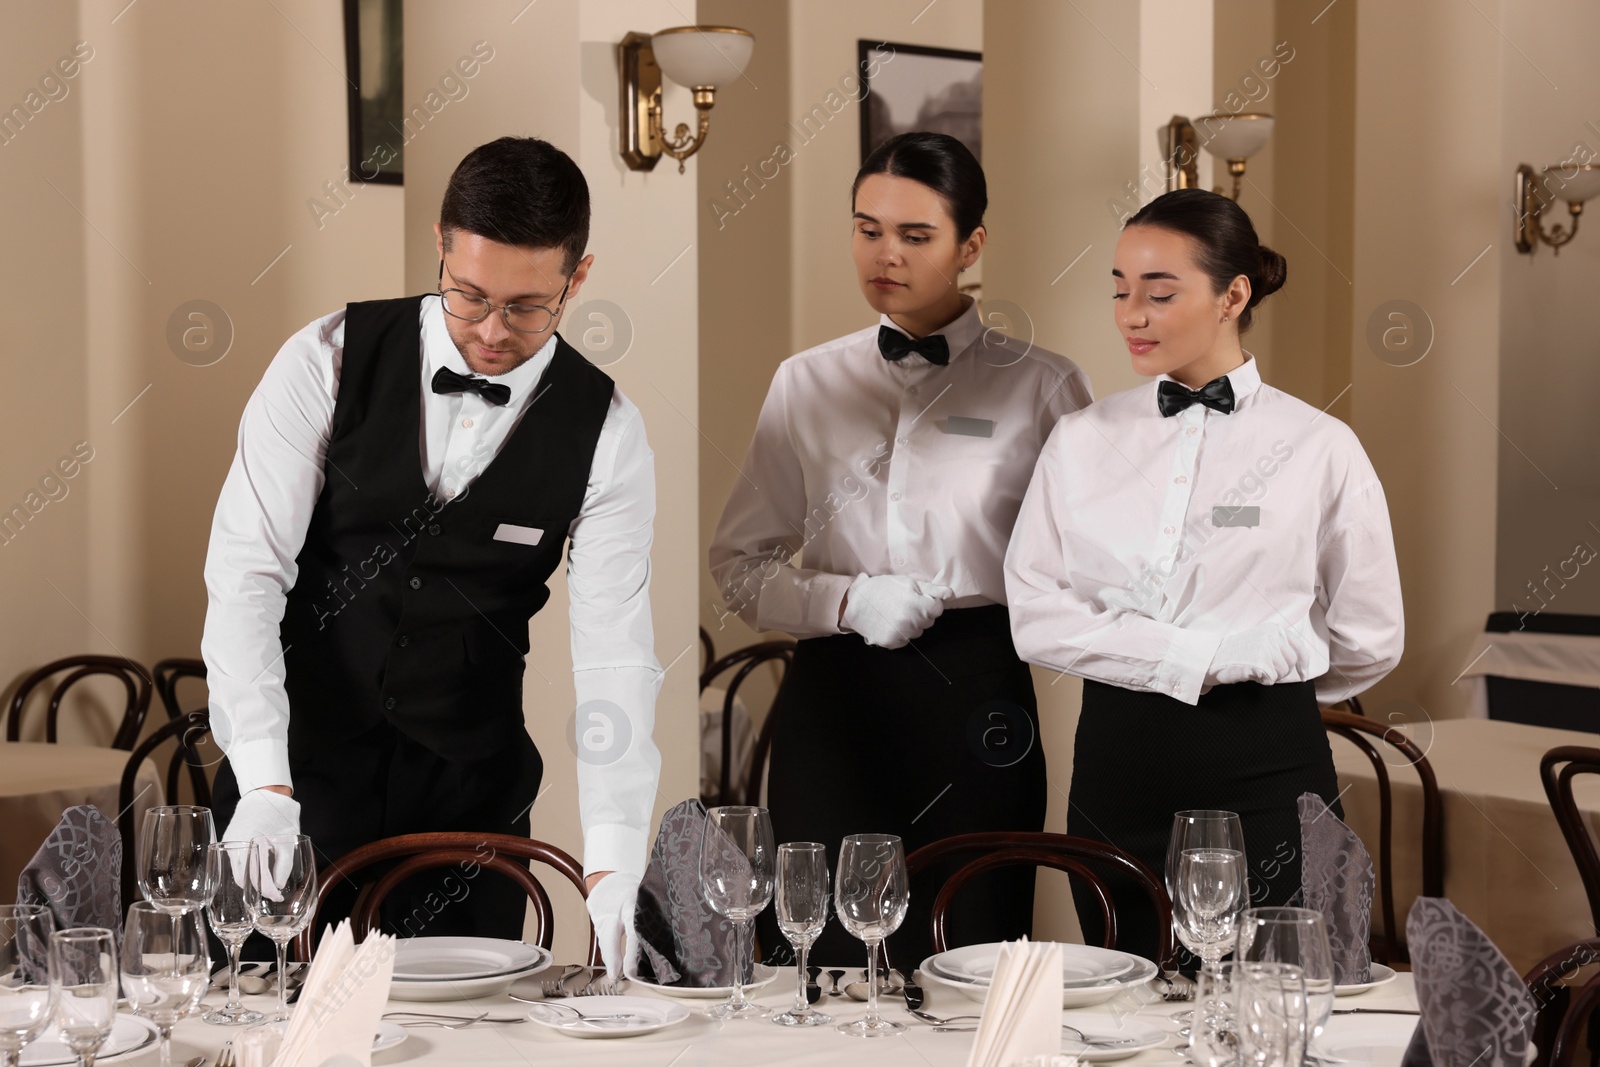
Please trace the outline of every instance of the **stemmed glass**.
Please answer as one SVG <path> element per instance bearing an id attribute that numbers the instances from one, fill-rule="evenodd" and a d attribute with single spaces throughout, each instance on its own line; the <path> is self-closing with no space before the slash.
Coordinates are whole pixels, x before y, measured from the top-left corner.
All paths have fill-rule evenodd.
<path id="1" fill-rule="evenodd" d="M 1332 1010 L 1335 993 L 1335 980 L 1325 919 L 1322 913 L 1313 909 L 1290 907 L 1262 907 L 1245 910 L 1239 929 L 1237 959 L 1243 962 L 1282 963 L 1297 966 L 1303 975 L 1308 1043 L 1323 1032 Z"/>
<path id="2" fill-rule="evenodd" d="M 37 1037 L 50 1022 L 54 1007 L 54 993 L 49 983 L 48 960 L 50 935 L 53 931 L 53 916 L 43 905 L 0 905 L 0 1067 L 18 1067 L 22 1048 Z"/>
<path id="3" fill-rule="evenodd" d="M 193 911 L 174 917 L 147 900 L 130 905 L 123 937 L 121 956 L 121 980 L 132 1011 L 155 1024 L 160 1034 L 160 1062 L 163 1067 L 171 1066 L 171 1031 L 174 1024 L 195 1011 L 209 987 L 210 962 L 206 950 L 204 927 L 199 913 Z M 177 938 L 172 934 L 176 922 Z"/>
<path id="4" fill-rule="evenodd" d="M 774 880 L 774 846 L 770 817 L 767 808 L 747 806 L 721 806 L 708 809 L 700 853 L 700 873 L 705 898 L 711 909 L 734 923 L 733 992 L 728 1001 L 716 1005 L 707 1014 L 716 1019 L 764 1018 L 771 1014 L 770 1010 L 745 999 L 745 963 L 742 950 L 747 927 L 772 899 Z"/>
<path id="5" fill-rule="evenodd" d="M 287 1003 L 287 946 L 310 922 L 316 910 L 318 894 L 318 877 L 312 841 L 305 835 L 281 835 L 271 837 L 259 836 L 250 841 L 245 868 L 245 898 L 255 929 L 274 942 L 276 948 L 279 998 L 278 1010 L 268 1021 L 283 1021 L 289 1018 Z"/>
<path id="6" fill-rule="evenodd" d="M 138 845 L 137 879 L 141 896 L 171 917 L 171 944 L 179 940 L 179 917 L 205 906 L 212 894 L 207 851 L 216 838 L 210 808 L 187 805 L 155 806 L 146 812 Z"/>
<path id="7" fill-rule="evenodd" d="M 1240 1064 L 1244 1067 L 1300 1067 L 1305 1058 L 1308 1026 L 1307 996 L 1304 975 L 1300 968 L 1291 964 L 1272 962 L 1240 962 L 1234 970 L 1235 1000 Z"/>
<path id="8" fill-rule="evenodd" d="M 78 1056 L 80 1067 L 93 1067 L 96 1056 L 114 1026 L 118 999 L 118 972 L 115 942 L 112 930 L 96 927 L 76 927 L 53 932 L 50 942 L 50 982 L 56 1005 L 56 1018 L 62 1042 Z"/>
<path id="9" fill-rule="evenodd" d="M 1174 905 L 1174 929 L 1180 942 L 1201 959 L 1202 970 L 1215 971 L 1218 963 L 1232 948 L 1231 936 L 1239 916 L 1248 905 L 1248 872 L 1242 825 L 1236 813 L 1216 810 L 1187 810 L 1175 813 L 1168 849 L 1165 878 L 1168 894 Z M 1215 894 L 1205 902 L 1210 913 L 1204 916 L 1201 925 L 1187 929 L 1179 914 L 1185 913 L 1179 897 L 1185 870 L 1184 855 L 1189 852 L 1237 853 L 1237 866 L 1244 880 L 1243 888 L 1226 909 L 1216 909 L 1221 899 Z M 1189 861 L 1191 873 L 1208 863 L 1217 874 L 1234 864 L 1223 856 L 1195 857 Z M 1172 1015 L 1175 1021 L 1187 1024 L 1194 1018 L 1192 1010 Z M 1196 940 L 1195 933 L 1218 937 L 1217 941 Z M 1201 919 L 1199 912 L 1188 912 L 1187 918 Z M 1193 904 L 1203 903 L 1190 893 Z"/>
<path id="10" fill-rule="evenodd" d="M 877 1002 L 878 992 L 877 955 L 883 940 L 898 929 L 906 916 L 909 900 L 909 884 L 901 838 L 879 834 L 847 835 L 841 846 L 835 892 L 836 909 L 840 922 L 851 935 L 865 942 L 868 950 L 868 1010 L 865 1019 L 838 1025 L 837 1030 L 848 1035 L 863 1037 L 893 1036 L 906 1029 L 902 1024 L 880 1018 Z"/>
<path id="11" fill-rule="evenodd" d="M 811 1008 L 806 995 L 807 959 L 809 949 L 825 927 L 828 916 L 829 892 L 829 873 L 825 845 L 813 842 L 780 844 L 777 855 L 775 912 L 779 929 L 797 950 L 797 991 L 794 1005 L 789 1011 L 774 1017 L 774 1022 L 788 1026 L 818 1026 L 832 1023 L 832 1017 Z"/>
<path id="12" fill-rule="evenodd" d="M 208 851 L 209 874 L 214 891 L 206 909 L 211 928 L 227 949 L 229 961 L 229 982 L 227 1004 L 202 1016 L 204 1022 L 215 1025 L 247 1025 L 262 1021 L 265 1015 L 243 1005 L 239 998 L 238 983 L 241 947 L 254 928 L 254 914 L 248 901 L 242 881 L 250 846 L 248 841 L 232 841 L 210 844 Z M 239 871 L 239 880 L 235 879 L 234 871 Z"/>
<path id="13" fill-rule="evenodd" d="M 1238 962 L 1228 960 L 1212 970 L 1202 970 L 1196 977 L 1196 991 L 1189 1047 L 1177 1050 L 1187 1054 L 1187 1059 L 1198 1067 L 1239 1067 L 1239 1044 L 1236 1005 Z"/>

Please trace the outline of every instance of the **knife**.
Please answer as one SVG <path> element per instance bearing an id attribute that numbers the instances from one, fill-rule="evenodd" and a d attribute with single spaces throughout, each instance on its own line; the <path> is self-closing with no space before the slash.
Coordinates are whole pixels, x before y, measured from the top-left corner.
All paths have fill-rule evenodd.
<path id="1" fill-rule="evenodd" d="M 1331 1014 L 1335 1015 L 1358 1014 L 1390 1014 L 1420 1016 L 1420 1010 L 1373 1008 L 1349 1008 L 1347 1009 L 1333 1009 Z"/>

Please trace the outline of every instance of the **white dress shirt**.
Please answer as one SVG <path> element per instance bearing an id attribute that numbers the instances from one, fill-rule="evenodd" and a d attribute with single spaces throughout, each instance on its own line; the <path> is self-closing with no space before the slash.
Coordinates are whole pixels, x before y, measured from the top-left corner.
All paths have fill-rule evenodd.
<path id="1" fill-rule="evenodd" d="M 1344 423 L 1261 381 L 1255 359 L 1247 361 L 1227 376 L 1237 399 L 1234 412 L 1225 415 L 1197 403 L 1169 418 L 1159 415 L 1156 382 L 1115 394 L 1061 420 L 1046 444 L 1015 527 L 1005 566 L 1014 640 L 1023 658 L 1058 671 L 1196 704 L 1222 637 L 1258 624 L 1276 622 L 1305 636 L 1315 655 L 1309 669 L 1275 679 L 1283 683 L 1315 678 L 1319 702 L 1327 705 L 1364 691 L 1396 666 L 1404 644 L 1401 591 L 1384 491 L 1358 439 Z"/>
<path id="2" fill-rule="evenodd" d="M 324 458 L 332 426 L 343 352 L 345 312 L 343 308 L 312 322 L 285 342 L 243 412 L 235 457 L 218 500 L 205 566 L 208 606 L 201 649 L 208 671 L 214 735 L 233 766 L 241 793 L 268 784 L 292 785 L 287 745 L 289 714 L 279 629 L 309 523 L 324 482 Z M 599 435 L 581 512 L 569 529 L 568 580 L 572 661 L 577 703 L 607 700 L 627 713 L 633 741 L 626 755 L 602 767 L 580 760 L 578 779 L 587 871 L 644 872 L 660 757 L 651 737 L 661 669 L 655 655 L 648 589 L 655 496 L 653 458 L 638 409 L 617 389 Z M 471 374 L 449 335 L 439 298 L 420 301 L 422 422 L 418 443 L 427 486 L 444 500 L 464 492 L 498 452 L 534 399 L 534 389 L 555 351 L 554 337 L 522 366 L 493 380 L 512 389 L 508 404 L 495 406 L 474 392 L 435 394 L 430 383 L 438 367 Z"/>
<path id="3" fill-rule="evenodd" d="M 941 331 L 949 345 L 949 365 L 940 367 L 913 353 L 894 363 L 879 354 L 877 325 L 795 355 L 780 364 L 760 414 L 755 433 L 710 548 L 711 571 L 729 607 L 754 629 L 783 631 L 799 638 L 839 633 L 840 602 L 856 575 L 902 574 L 953 588 L 947 608 L 1006 603 L 1002 559 L 1038 451 L 1060 417 L 1092 402 L 1088 378 L 1070 360 L 986 328 L 974 303 Z M 898 329 L 885 315 L 879 324 Z"/>

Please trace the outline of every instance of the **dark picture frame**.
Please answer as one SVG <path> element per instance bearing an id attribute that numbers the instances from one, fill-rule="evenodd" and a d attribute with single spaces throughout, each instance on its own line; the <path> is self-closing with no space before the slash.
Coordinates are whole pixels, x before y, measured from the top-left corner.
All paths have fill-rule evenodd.
<path id="1" fill-rule="evenodd" d="M 964 143 L 981 162 L 982 53 L 880 41 L 858 40 L 858 69 L 863 83 L 860 98 L 860 145 L 862 161 L 880 144 L 895 134 L 915 130 L 949 133 Z"/>
<path id="2" fill-rule="evenodd" d="M 401 128 L 403 112 L 403 24 L 401 0 L 343 0 L 348 91 L 347 96 L 349 140 L 349 180 L 379 184 L 403 185 L 403 139 L 392 135 Z M 375 39 L 363 39 L 363 27 L 371 38 L 374 26 L 379 30 Z M 363 78 L 363 54 L 369 56 Z"/>

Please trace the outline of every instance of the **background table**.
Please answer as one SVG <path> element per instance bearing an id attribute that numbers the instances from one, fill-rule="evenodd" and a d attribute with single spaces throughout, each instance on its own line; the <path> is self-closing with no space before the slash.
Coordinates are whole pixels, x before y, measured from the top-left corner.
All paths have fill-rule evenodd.
<path id="1" fill-rule="evenodd" d="M 1576 867 L 1544 793 L 1539 774 L 1539 760 L 1548 749 L 1563 745 L 1599 746 L 1597 735 L 1493 720 L 1468 719 L 1418 723 L 1399 727 L 1423 749 L 1435 772 L 1442 795 L 1444 886 L 1446 895 L 1488 935 L 1522 973 L 1554 949 L 1595 934 L 1588 902 Z M 1396 918 L 1401 928 L 1420 887 L 1421 788 L 1407 761 L 1379 742 L 1388 763 L 1395 805 L 1393 835 Z M 1377 860 L 1379 807 L 1375 773 L 1367 760 L 1345 739 L 1330 736 L 1346 817 Z M 1578 779 L 1575 797 L 1594 827 L 1600 824 L 1600 779 Z M 1374 928 L 1381 928 L 1381 915 L 1375 903 Z"/>
<path id="2" fill-rule="evenodd" d="M 58 822 L 64 808 L 91 803 L 115 823 L 119 810 L 119 786 L 130 753 L 109 748 L 34 742 L 0 742 L 0 900 L 13 901 L 20 872 Z M 160 776 L 151 761 L 145 760 L 137 776 L 134 805 L 137 826 L 146 809 L 165 803 Z"/>

